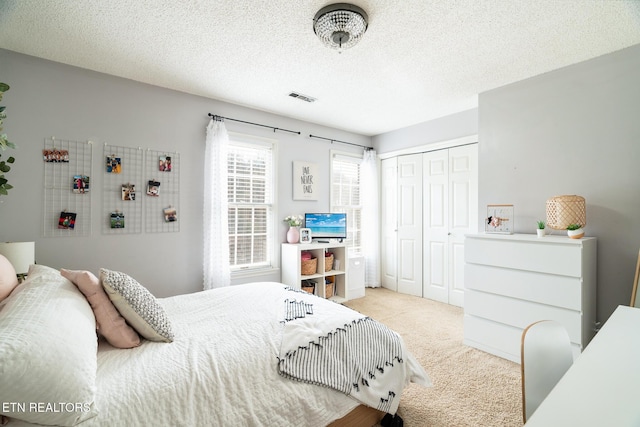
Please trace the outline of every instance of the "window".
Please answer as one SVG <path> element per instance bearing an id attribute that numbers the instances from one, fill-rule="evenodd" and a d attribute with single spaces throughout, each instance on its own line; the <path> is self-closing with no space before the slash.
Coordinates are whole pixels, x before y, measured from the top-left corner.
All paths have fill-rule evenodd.
<path id="1" fill-rule="evenodd" d="M 362 208 L 360 196 L 360 166 L 362 159 L 360 156 L 344 153 L 332 153 L 331 170 L 331 212 L 343 212 L 347 214 L 347 236 L 346 243 L 350 254 L 361 252 L 361 214 Z"/>
<path id="2" fill-rule="evenodd" d="M 228 194 L 229 208 L 228 212 L 230 263 L 232 273 L 241 270 L 267 268 L 272 266 L 274 225 L 273 220 L 273 190 L 274 186 L 273 161 L 273 153 L 274 143 L 235 135 L 230 135 L 228 158 Z"/>

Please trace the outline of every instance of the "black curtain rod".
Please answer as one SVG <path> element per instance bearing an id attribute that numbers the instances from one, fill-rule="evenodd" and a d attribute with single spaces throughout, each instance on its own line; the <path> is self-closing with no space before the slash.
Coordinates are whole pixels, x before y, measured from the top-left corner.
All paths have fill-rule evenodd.
<path id="1" fill-rule="evenodd" d="M 243 123 L 257 126 L 269 128 L 273 129 L 274 133 L 276 131 L 281 131 L 293 133 L 300 135 L 301 133 L 302 132 L 289 130 L 261 124 L 246 121 L 230 118 L 212 114 L 208 112 L 208 116 L 213 118 L 215 120 L 229 120 Z"/>
<path id="2" fill-rule="evenodd" d="M 332 143 L 336 142 L 349 145 L 361 147 L 365 149 L 366 150 L 371 150 L 374 148 L 367 146 L 366 146 L 359 144 L 343 141 L 328 138 L 312 135 L 310 133 L 309 138 L 314 138 L 326 140 L 331 142 Z"/>

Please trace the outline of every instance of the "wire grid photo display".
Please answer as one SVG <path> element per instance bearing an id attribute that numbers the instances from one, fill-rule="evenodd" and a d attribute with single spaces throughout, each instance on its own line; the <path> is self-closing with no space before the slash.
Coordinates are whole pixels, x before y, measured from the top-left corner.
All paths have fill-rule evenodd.
<path id="1" fill-rule="evenodd" d="M 180 226 L 179 192 L 180 186 L 180 153 L 171 153 L 154 150 L 147 150 L 145 156 L 145 189 L 139 193 L 144 200 L 145 212 L 145 232 L 150 233 L 180 232 Z"/>
<path id="2" fill-rule="evenodd" d="M 490 233 L 509 234 L 513 234 L 514 226 L 514 206 L 509 204 L 495 204 L 493 205 L 487 205 L 487 216 L 485 219 L 485 232 Z"/>
<path id="3" fill-rule="evenodd" d="M 124 147 L 105 144 L 103 153 L 102 166 L 103 183 L 102 226 L 103 234 L 135 234 L 142 233 L 143 207 L 141 198 L 145 190 L 145 184 L 143 180 L 143 150 L 139 148 Z"/>
<path id="4" fill-rule="evenodd" d="M 92 214 L 91 210 L 92 178 L 92 158 L 93 144 L 89 141 L 83 142 L 57 139 L 53 137 L 45 138 L 42 153 L 43 169 L 43 213 L 42 232 L 44 237 L 56 237 L 60 236 L 69 237 L 91 235 Z"/>

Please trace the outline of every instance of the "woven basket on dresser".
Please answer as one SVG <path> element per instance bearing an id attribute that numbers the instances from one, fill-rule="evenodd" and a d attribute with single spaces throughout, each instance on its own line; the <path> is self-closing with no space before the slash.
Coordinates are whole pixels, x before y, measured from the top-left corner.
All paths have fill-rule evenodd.
<path id="1" fill-rule="evenodd" d="M 316 274 L 317 270 L 317 258 L 313 258 L 309 260 L 302 260 L 301 263 L 301 275 L 309 275 Z"/>
<path id="2" fill-rule="evenodd" d="M 554 196 L 546 201 L 546 223 L 548 227 L 557 230 L 566 230 L 570 224 L 578 224 L 583 228 L 586 224 L 586 202 L 584 197 L 575 195 L 564 195 L 560 196 Z"/>
<path id="3" fill-rule="evenodd" d="M 332 270 L 333 266 L 334 256 L 332 253 L 330 256 L 325 256 L 325 272 Z"/>

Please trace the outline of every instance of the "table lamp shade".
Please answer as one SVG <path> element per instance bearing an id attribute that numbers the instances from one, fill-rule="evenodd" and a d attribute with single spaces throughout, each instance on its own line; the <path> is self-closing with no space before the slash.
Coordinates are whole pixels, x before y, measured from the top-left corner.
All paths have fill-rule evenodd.
<path id="1" fill-rule="evenodd" d="M 584 197 L 573 195 L 554 196 L 546 201 L 546 225 L 550 228 L 558 230 L 566 230 L 570 224 L 578 224 L 583 228 L 586 224 L 586 203 Z"/>
<path id="2" fill-rule="evenodd" d="M 35 242 L 11 242 L 7 243 L 0 243 L 0 254 L 8 259 L 15 269 L 17 274 L 27 274 L 30 265 L 35 263 Z"/>

